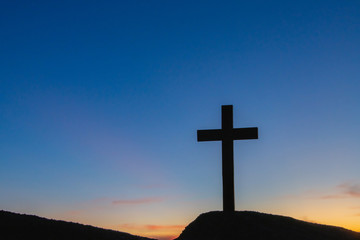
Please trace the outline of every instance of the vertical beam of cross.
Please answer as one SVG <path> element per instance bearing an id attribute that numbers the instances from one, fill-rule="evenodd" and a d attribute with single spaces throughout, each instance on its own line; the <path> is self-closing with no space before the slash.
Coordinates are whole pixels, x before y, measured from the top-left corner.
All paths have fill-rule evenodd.
<path id="1" fill-rule="evenodd" d="M 222 140 L 222 165 L 223 187 L 223 211 L 234 211 L 235 207 L 234 190 L 234 169 L 233 154 L 234 156 L 233 149 L 233 140 L 231 137 L 231 132 L 233 128 L 233 111 L 232 106 L 222 106 L 222 128 L 224 136 Z"/>
<path id="2" fill-rule="evenodd" d="M 235 211 L 234 186 L 234 178 L 233 147 L 233 140 L 258 139 L 258 130 L 256 127 L 248 128 L 233 128 L 233 105 L 222 105 L 222 129 L 206 130 L 198 130 L 197 133 L 198 141 L 222 141 L 222 167 L 223 189 L 223 212 L 231 212 Z"/>

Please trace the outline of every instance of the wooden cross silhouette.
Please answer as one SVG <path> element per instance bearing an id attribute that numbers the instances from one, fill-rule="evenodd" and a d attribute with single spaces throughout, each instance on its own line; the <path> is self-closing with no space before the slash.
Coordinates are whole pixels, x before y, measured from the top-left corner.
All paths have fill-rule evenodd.
<path id="1" fill-rule="evenodd" d="M 222 129 L 204 130 L 197 130 L 197 141 L 222 141 L 222 166 L 223 188 L 223 210 L 226 212 L 231 212 L 235 211 L 234 196 L 234 174 L 233 151 L 233 140 L 258 139 L 258 127 L 244 128 L 233 128 L 233 105 L 222 105 Z"/>

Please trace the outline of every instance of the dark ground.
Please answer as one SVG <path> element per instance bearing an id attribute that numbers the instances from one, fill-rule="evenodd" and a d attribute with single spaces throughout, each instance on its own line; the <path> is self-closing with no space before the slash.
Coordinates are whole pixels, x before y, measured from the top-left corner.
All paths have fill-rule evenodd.
<path id="1" fill-rule="evenodd" d="M 139 237 L 126 233 L 94 227 L 92 226 L 69 222 L 48 219 L 30 215 L 12 213 L 5 211 L 0 211 L 0 240 L 25 240 L 29 239 L 42 240 L 112 240 L 150 240 L 149 238 Z"/>
<path id="2" fill-rule="evenodd" d="M 248 211 L 229 213 L 219 212 L 210 212 L 202 214 L 185 228 L 177 240 L 248 240 L 360 240 L 360 233 L 354 232 L 343 228 L 306 222 L 287 217 Z M 0 240 L 34 239 L 41 240 L 108 240 L 149 240 L 149 238 L 140 237 L 126 233 L 115 231 L 69 222 L 48 219 L 30 215 L 12 213 L 5 211 L 0 211 Z"/>
<path id="3" fill-rule="evenodd" d="M 210 212 L 202 214 L 194 221 L 187 226 L 177 240 L 218 240 L 222 239 L 230 240 L 234 239 L 249 240 L 360 240 L 360 234 L 343 228 L 317 224 L 302 221 L 287 217 L 248 211 L 229 213 L 220 212 Z"/>

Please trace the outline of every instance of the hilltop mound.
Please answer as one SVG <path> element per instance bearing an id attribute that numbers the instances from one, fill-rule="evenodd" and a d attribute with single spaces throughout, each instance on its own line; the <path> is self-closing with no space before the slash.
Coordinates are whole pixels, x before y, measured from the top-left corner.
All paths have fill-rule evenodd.
<path id="1" fill-rule="evenodd" d="M 70 240 L 74 239 L 79 240 L 142 240 L 151 240 L 147 238 L 132 235 L 127 233 L 104 229 L 86 225 L 56 220 L 52 220 L 31 215 L 19 214 L 9 212 L 0 210 L 0 240 L 32 239 L 41 240 Z"/>
<path id="2" fill-rule="evenodd" d="M 317 224 L 307 222 L 298 220 L 288 217 L 274 215 L 248 211 L 229 213 L 224 212 L 210 212 L 202 214 L 195 220 L 189 224 L 176 240 L 231 240 L 235 239 L 252 240 L 360 240 L 360 233 L 354 232 L 343 228 Z"/>

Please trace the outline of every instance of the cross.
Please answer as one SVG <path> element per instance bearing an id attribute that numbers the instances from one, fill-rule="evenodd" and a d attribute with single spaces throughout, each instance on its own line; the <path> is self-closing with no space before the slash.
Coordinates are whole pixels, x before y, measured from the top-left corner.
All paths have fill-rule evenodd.
<path id="1" fill-rule="evenodd" d="M 244 128 L 233 128 L 233 105 L 222 105 L 222 129 L 202 130 L 197 130 L 197 141 L 222 141 L 222 167 L 223 189 L 223 212 L 235 212 L 234 195 L 234 174 L 233 151 L 233 140 L 258 139 L 258 127 Z"/>

